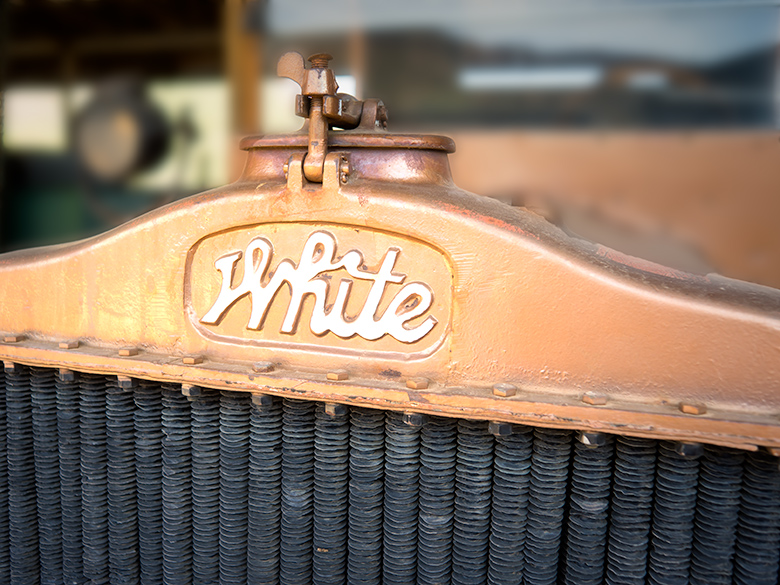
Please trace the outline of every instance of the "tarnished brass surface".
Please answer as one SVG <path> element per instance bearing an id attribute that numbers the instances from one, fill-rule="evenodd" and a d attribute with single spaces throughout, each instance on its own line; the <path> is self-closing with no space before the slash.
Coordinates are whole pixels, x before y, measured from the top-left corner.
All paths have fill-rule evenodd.
<path id="1" fill-rule="evenodd" d="M 717 277 L 698 277 L 651 265 L 569 238 L 536 215 L 461 191 L 451 184 L 445 150 L 348 146 L 348 133 L 342 133 L 342 146 L 326 159 L 323 185 L 306 182 L 301 171 L 305 146 L 292 136 L 290 146 L 250 147 L 245 173 L 238 183 L 170 205 L 92 240 L 4 255 L 0 261 L 1 332 L 25 338 L 0 346 L 0 359 L 268 392 L 307 393 L 317 397 L 469 416 L 490 415 L 491 420 L 514 420 L 733 444 L 780 445 L 776 388 L 780 366 L 779 292 Z M 331 264 L 353 249 L 363 258 L 353 269 L 376 276 L 391 249 L 398 252 L 390 271 L 398 282 L 385 282 L 375 316 L 378 320 L 405 284 L 421 283 L 431 290 L 432 305 L 404 326 L 411 330 L 431 316 L 436 325 L 418 339 L 406 343 L 386 334 L 377 339 L 312 331 L 310 323 L 318 296 L 306 294 L 293 333 L 281 329 L 292 301 L 290 285 L 281 283 L 261 328 L 247 329 L 253 296 L 241 296 L 214 325 L 202 321 L 222 289 L 222 274 L 213 263 L 232 254 L 244 254 L 253 238 L 263 238 L 274 247 L 263 285 L 283 261 L 299 267 L 305 243 L 316 233 L 328 234 L 335 243 Z M 344 267 L 315 274 L 327 287 L 323 311 L 336 302 L 339 283 L 352 279 L 343 319 L 344 324 L 361 315 L 375 280 L 355 278 Z M 511 399 L 494 396 L 492 386 L 508 382 L 520 389 Z M 230 269 L 232 289 L 242 282 L 245 263 L 240 257 Z M 684 414 L 679 406 L 682 402 L 707 404 L 705 415 Z M 428 389 L 409 392 L 404 380 L 421 377 L 432 381 Z M 350 372 L 349 382 L 327 383 L 326 373 L 337 368 Z M 275 371 L 262 377 L 251 370 L 253 362 L 272 362 Z M 587 391 L 607 397 L 604 406 L 581 401 Z M 140 347 L 142 359 L 117 355 L 122 347 Z M 183 356 L 206 356 L 202 365 L 183 366 Z M 348 182 L 342 182 L 338 169 L 343 158 L 351 168 Z M 62 351 L 58 343 L 78 339 L 80 347 Z M 305 292 L 307 279 L 294 286 Z"/>
<path id="2" fill-rule="evenodd" d="M 0 255 L 0 360 L 177 382 L 187 385 L 236 389 L 403 410 L 734 445 L 780 447 L 780 291 L 714 276 L 697 276 L 649 263 L 570 237 L 535 214 L 462 191 L 452 183 L 447 157 L 453 143 L 444 137 L 414 137 L 368 132 L 362 122 L 355 131 L 330 132 L 320 183 L 306 180 L 305 159 L 310 153 L 306 134 L 243 140 L 249 158 L 238 182 L 167 206 L 89 241 Z M 367 99 L 362 109 L 374 126 L 381 103 Z"/>

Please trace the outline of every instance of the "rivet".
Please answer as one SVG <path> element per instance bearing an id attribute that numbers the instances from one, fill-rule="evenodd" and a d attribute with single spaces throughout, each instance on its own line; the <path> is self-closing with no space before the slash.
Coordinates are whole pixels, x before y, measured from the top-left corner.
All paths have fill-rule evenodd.
<path id="1" fill-rule="evenodd" d="M 260 373 L 266 373 L 274 371 L 274 366 L 271 362 L 265 361 L 260 362 L 256 362 L 253 366 L 253 371 Z"/>
<path id="2" fill-rule="evenodd" d="M 577 439 L 584 445 L 590 448 L 595 448 L 603 445 L 607 443 L 607 435 L 601 432 L 587 431 L 580 431 L 577 436 Z"/>
<path id="3" fill-rule="evenodd" d="M 410 412 L 404 412 L 402 420 L 404 424 L 415 427 L 421 427 L 425 423 L 426 419 L 425 415 L 420 413 Z"/>
<path id="4" fill-rule="evenodd" d="M 251 400 L 253 404 L 261 409 L 265 409 L 270 408 L 273 404 L 273 398 L 271 395 L 263 394 L 252 394 Z"/>
<path id="5" fill-rule="evenodd" d="M 420 390 L 429 388 L 429 381 L 427 378 L 419 377 L 411 378 L 406 380 L 406 386 L 411 389 Z"/>
<path id="6" fill-rule="evenodd" d="M 510 423 L 495 421 L 490 421 L 489 424 L 488 429 L 491 434 L 497 437 L 504 437 L 511 436 L 513 431 L 512 424 Z"/>
<path id="7" fill-rule="evenodd" d="M 194 397 L 201 396 L 203 393 L 202 388 L 196 385 L 188 384 L 182 384 L 181 391 L 184 396 L 189 397 Z"/>
<path id="8" fill-rule="evenodd" d="M 679 407 L 680 411 L 687 414 L 698 415 L 702 415 L 707 413 L 707 409 L 706 405 L 699 403 L 694 403 L 680 402 Z"/>
<path id="9" fill-rule="evenodd" d="M 136 387 L 137 383 L 135 379 L 125 376 L 117 376 L 118 386 L 122 389 L 126 390 L 130 390 Z"/>
<path id="10" fill-rule="evenodd" d="M 3 337 L 3 341 L 6 343 L 16 343 L 22 341 L 25 337 L 21 335 L 7 335 Z"/>
<path id="11" fill-rule="evenodd" d="M 596 392 L 586 392 L 581 399 L 584 403 L 591 405 L 605 405 L 607 402 L 607 396 L 604 394 Z"/>
<path id="12" fill-rule="evenodd" d="M 340 381 L 348 379 L 349 375 L 347 371 L 342 369 L 331 371 L 327 373 L 327 379 L 333 381 Z"/>
<path id="13" fill-rule="evenodd" d="M 64 368 L 60 368 L 58 372 L 60 380 L 64 382 L 75 382 L 76 378 L 76 375 L 74 371 Z"/>
<path id="14" fill-rule="evenodd" d="M 517 388 L 515 385 L 507 383 L 498 383 L 493 386 L 493 395 L 501 397 L 511 397 L 517 394 Z"/>
<path id="15" fill-rule="evenodd" d="M 124 357 L 134 356 L 138 354 L 138 349 L 134 347 L 125 347 L 127 348 L 122 348 L 118 350 L 118 355 Z"/>
<path id="16" fill-rule="evenodd" d="M 61 342 L 58 345 L 60 349 L 68 349 L 66 350 L 78 348 L 80 344 L 79 341 L 73 340 L 69 341 Z"/>
<path id="17" fill-rule="evenodd" d="M 182 360 L 183 364 L 188 365 L 194 365 L 202 363 L 204 359 L 202 356 L 194 355 L 196 356 L 186 356 L 182 358 Z"/>
<path id="18" fill-rule="evenodd" d="M 704 451 L 703 445 L 699 443 L 691 442 L 679 441 L 675 443 L 674 448 L 675 452 L 679 455 L 686 458 L 696 458 L 701 456 Z"/>
<path id="19" fill-rule="evenodd" d="M 347 414 L 347 409 L 345 405 L 337 403 L 326 403 L 324 407 L 325 414 L 331 417 L 342 416 Z"/>

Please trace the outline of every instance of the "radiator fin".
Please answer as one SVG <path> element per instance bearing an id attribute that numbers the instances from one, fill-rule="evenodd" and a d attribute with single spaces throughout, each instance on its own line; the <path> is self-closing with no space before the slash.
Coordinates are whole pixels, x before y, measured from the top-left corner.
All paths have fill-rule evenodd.
<path id="1" fill-rule="evenodd" d="M 38 542 L 38 530 L 31 398 L 29 369 L 19 364 L 5 370 L 7 418 L 7 443 L 9 498 L 9 522 L 11 581 L 14 585 L 19 585 L 39 582 L 40 570 Z"/>
<path id="2" fill-rule="evenodd" d="M 525 547 L 529 494 L 533 437 L 533 428 L 512 424 L 510 435 L 497 437 L 495 444 L 494 471 L 494 481 L 492 489 L 492 508 L 488 580 L 490 585 L 515 585 L 521 583 L 525 561 Z"/>
<path id="3" fill-rule="evenodd" d="M 248 546 L 247 550 L 248 582 L 255 584 L 267 584 L 278 583 L 281 509 L 282 443 L 282 400 L 268 396 L 267 404 L 252 403 L 250 420 L 250 455 L 248 509 Z"/>
<path id="4" fill-rule="evenodd" d="M 559 554 L 564 516 L 571 444 L 571 431 L 536 428 L 534 434 L 526 545 L 526 558 L 524 578 L 529 585 L 551 585 L 557 582 L 559 567 Z"/>
<path id="5" fill-rule="evenodd" d="M 587 445 L 581 441 L 576 441 L 572 468 L 569 498 L 568 531 L 565 572 L 565 582 L 569 585 L 599 585 L 603 582 L 608 522 L 608 516 L 614 446 L 612 438 L 608 436 L 604 445 Z"/>
<path id="6" fill-rule="evenodd" d="M 8 430 L 7 421 L 5 373 L 4 369 L 0 368 L 0 493 L 0 582 L 9 584 L 11 576 L 8 504 L 8 466 L 7 443 L 6 438 Z"/>
<path id="7" fill-rule="evenodd" d="M 475 585 L 486 582 L 491 499 L 493 437 L 488 431 L 488 424 L 484 421 L 461 420 L 458 424 L 457 453 L 453 547 L 453 568 L 452 582 L 456 585 Z"/>
<path id="8" fill-rule="evenodd" d="M 108 464 L 107 471 L 108 537 L 109 541 L 109 567 L 113 583 L 137 583 L 140 575 L 138 541 L 138 518 L 137 511 L 134 436 L 134 415 L 135 407 L 133 393 L 119 387 L 115 380 L 109 380 L 107 384 L 106 411 L 107 415 L 106 434 Z"/>
<path id="9" fill-rule="evenodd" d="M 561 582 L 571 584 L 776 584 L 780 559 L 780 470 L 770 454 L 618 436 L 599 443 L 574 441 L 570 431 L 416 415 L 204 389 L 182 396 L 180 387 L 141 380 L 120 389 L 115 378 L 8 364 L 0 377 L 0 474 L 0 582 L 15 585 L 235 584 L 466 584 L 512 585 Z"/>
<path id="10" fill-rule="evenodd" d="M 57 422 L 59 454 L 59 472 L 61 489 L 63 565 L 62 569 L 64 585 L 78 585 L 84 582 L 83 568 L 82 529 L 80 409 L 78 383 L 74 373 L 58 371 L 55 379 L 57 406 Z M 135 468 L 133 454 L 132 417 L 130 423 L 131 434 L 123 442 L 123 448 L 130 451 L 130 459 L 126 461 L 116 460 L 115 469 L 122 467 L 125 473 L 133 478 L 131 488 L 134 488 Z M 132 537 L 134 549 L 137 534 Z M 131 418 L 133 409 L 131 404 L 130 413 Z"/>
<path id="11" fill-rule="evenodd" d="M 421 429 L 418 530 L 417 571 L 417 585 L 431 585 L 449 583 L 451 576 L 452 541 L 455 495 L 457 448 L 457 422 L 451 419 L 433 417 Z"/>
<path id="12" fill-rule="evenodd" d="M 386 456 L 385 463 L 383 583 L 390 585 L 402 585 L 414 582 L 416 578 L 418 497 L 419 469 L 419 428 L 404 423 L 402 413 L 386 412 Z"/>
<path id="13" fill-rule="evenodd" d="M 349 416 L 347 408 L 340 405 L 330 413 L 326 412 L 325 404 L 321 403 L 316 405 L 314 482 L 313 559 L 313 585 L 337 585 L 343 583 L 346 575 L 349 456 Z"/>
<path id="14" fill-rule="evenodd" d="M 134 418 L 135 430 L 135 456 L 136 464 L 137 502 L 141 585 L 151 585 L 162 582 L 162 395 L 162 388 L 158 383 L 141 381 L 134 392 L 135 408 Z"/>
<path id="15" fill-rule="evenodd" d="M 315 428 L 314 403 L 285 399 L 283 405 L 282 480 L 281 509 L 280 582 L 291 585 L 307 585 L 311 583 L 312 577 L 313 502 L 314 482 L 314 442 Z"/>
<path id="16" fill-rule="evenodd" d="M 246 394 L 223 391 L 221 396 L 220 415 L 220 460 L 219 553 L 220 583 L 243 583 L 246 579 L 246 563 L 248 528 L 248 503 L 250 408 L 250 397 Z"/>
<path id="17" fill-rule="evenodd" d="M 759 452 L 747 454 L 744 472 L 735 562 L 734 581 L 737 585 L 768 585 L 778 583 L 778 557 L 780 550 L 780 476 L 777 459 L 765 453 Z"/>
<path id="18" fill-rule="evenodd" d="M 218 392 L 205 392 L 199 396 L 195 397 L 191 404 L 192 472 L 193 558 L 193 585 L 210 585 L 219 582 L 219 522 L 220 464 L 220 396 Z"/>
<path id="19" fill-rule="evenodd" d="M 162 426 L 163 430 L 162 447 L 162 508 L 163 536 L 162 545 L 164 582 L 169 585 L 187 585 L 191 583 L 192 537 L 191 472 L 191 419 L 189 402 L 181 393 L 180 387 L 165 385 L 163 389 L 162 406 Z"/>
<path id="20" fill-rule="evenodd" d="M 57 429 L 57 417 L 56 394 L 54 369 L 31 368 L 31 400 L 32 404 L 36 484 L 38 516 L 39 544 L 41 583 L 56 585 L 62 582 L 62 528 L 59 469 L 59 449 Z"/>
<path id="21" fill-rule="evenodd" d="M 698 475 L 698 458 L 681 455 L 676 452 L 674 444 L 664 441 L 659 444 L 657 466 L 655 495 L 649 564 L 649 582 L 653 585 L 666 585 L 687 584 L 688 582 L 692 546 Z"/>
<path id="22" fill-rule="evenodd" d="M 348 524 L 348 561 L 347 582 L 351 585 L 377 585 L 381 584 L 382 558 L 384 465 L 385 453 L 384 411 L 357 407 L 352 407 L 350 414 L 350 453 L 349 470 L 350 474 Z"/>
<path id="23" fill-rule="evenodd" d="M 606 581 L 607 585 L 644 585 L 647 569 L 647 554 L 652 514 L 653 495 L 655 483 L 656 441 L 629 437 L 617 437 L 609 527 Z"/>
<path id="24" fill-rule="evenodd" d="M 734 550 L 739 509 L 744 453 L 734 449 L 718 448 L 707 446 L 700 464 L 698 500 L 696 510 L 691 576 L 691 585 L 730 585 L 732 573 Z"/>

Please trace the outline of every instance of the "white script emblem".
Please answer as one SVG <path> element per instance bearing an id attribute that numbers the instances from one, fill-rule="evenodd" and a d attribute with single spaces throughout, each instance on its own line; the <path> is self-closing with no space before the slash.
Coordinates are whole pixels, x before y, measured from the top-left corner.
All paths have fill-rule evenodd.
<path id="1" fill-rule="evenodd" d="M 430 332 L 438 321 L 430 315 L 415 327 L 407 328 L 406 323 L 425 314 L 433 303 L 433 294 L 429 286 L 421 282 L 408 283 L 398 291 L 380 318 L 377 314 L 387 283 L 401 284 L 407 275 L 392 272 L 401 249 L 389 247 L 377 273 L 362 269 L 364 261 L 361 252 L 353 250 L 336 259 L 337 244 L 334 235 L 319 230 L 308 237 L 297 266 L 289 259 L 283 259 L 269 278 L 268 274 L 273 254 L 273 245 L 265 237 L 256 237 L 249 243 L 244 252 L 236 251 L 219 258 L 213 263 L 222 276 L 221 290 L 213 305 L 200 321 L 205 324 L 218 324 L 226 312 L 240 299 L 247 295 L 251 297 L 251 312 L 246 329 L 260 330 L 276 293 L 286 282 L 291 290 L 291 297 L 280 332 L 294 334 L 306 295 L 312 294 L 315 300 L 310 323 L 311 331 L 318 335 L 331 331 L 339 337 L 348 338 L 358 335 L 368 340 L 377 340 L 387 334 L 406 344 L 418 341 Z M 325 307 L 330 285 L 328 272 L 343 269 L 354 278 L 372 282 L 370 290 L 357 317 L 347 317 L 345 313 L 353 282 L 350 278 L 342 278 L 339 282 L 335 301 L 332 306 Z M 243 279 L 234 289 L 233 282 L 235 270 L 243 255 Z"/>

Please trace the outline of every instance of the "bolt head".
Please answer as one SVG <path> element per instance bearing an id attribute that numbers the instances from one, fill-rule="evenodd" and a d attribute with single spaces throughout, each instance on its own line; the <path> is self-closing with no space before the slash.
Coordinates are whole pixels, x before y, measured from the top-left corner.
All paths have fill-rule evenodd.
<path id="1" fill-rule="evenodd" d="M 515 385 L 507 383 L 498 383 L 493 386 L 493 395 L 501 397 L 510 397 L 516 395 L 517 391 L 517 387 Z"/>
<path id="2" fill-rule="evenodd" d="M 273 396 L 265 394 L 252 394 L 251 400 L 253 404 L 261 409 L 265 409 L 273 407 Z"/>
<path id="3" fill-rule="evenodd" d="M 327 373 L 327 379 L 333 381 L 342 381 L 348 379 L 349 375 L 347 371 L 342 369 L 331 371 Z"/>
<path id="4" fill-rule="evenodd" d="M 511 436 L 513 431 L 513 427 L 511 423 L 502 422 L 496 421 L 489 421 L 489 432 L 497 437 L 504 437 Z"/>
<path id="5" fill-rule="evenodd" d="M 262 361 L 260 362 L 256 362 L 253 366 L 253 371 L 260 373 L 266 373 L 274 371 L 274 366 L 271 362 L 267 361 Z"/>
<path id="6" fill-rule="evenodd" d="M 61 349 L 66 349 L 66 350 L 78 348 L 80 344 L 79 341 L 75 340 L 69 340 L 71 341 L 60 342 L 57 346 Z"/>
<path id="7" fill-rule="evenodd" d="M 11 361 L 3 361 L 4 369 L 5 372 L 11 373 L 15 372 L 18 366 L 15 362 Z"/>
<path id="8" fill-rule="evenodd" d="M 429 381 L 427 378 L 417 377 L 415 378 L 410 378 L 406 380 L 406 386 L 411 389 L 420 390 L 429 388 Z"/>
<path id="9" fill-rule="evenodd" d="M 345 405 L 337 403 L 325 403 L 324 410 L 325 414 L 331 417 L 342 416 L 347 415 L 347 408 Z"/>
<path id="10" fill-rule="evenodd" d="M 117 380 L 119 388 L 126 390 L 131 390 L 137 386 L 137 381 L 132 378 L 124 376 L 117 376 Z"/>
<path id="11" fill-rule="evenodd" d="M 704 449 L 703 445 L 699 443 L 680 441 L 675 443 L 674 450 L 679 455 L 686 458 L 696 458 L 703 455 Z"/>
<path id="12" fill-rule="evenodd" d="M 604 394 L 596 392 L 586 392 L 581 399 L 584 403 L 591 405 L 605 405 L 607 402 L 607 396 Z"/>
<path id="13" fill-rule="evenodd" d="M 118 350 L 118 355 L 124 357 L 126 357 L 138 355 L 138 349 L 134 347 L 125 347 L 127 348 L 122 348 Z"/>
<path id="14" fill-rule="evenodd" d="M 7 335 L 3 337 L 3 341 L 6 343 L 16 343 L 21 341 L 25 338 L 24 337 L 20 335 Z"/>
<path id="15" fill-rule="evenodd" d="M 403 414 L 403 423 L 407 425 L 415 427 L 420 427 L 424 425 L 425 419 L 425 415 L 419 413 L 407 412 Z"/>
<path id="16" fill-rule="evenodd" d="M 696 403 L 680 402 L 679 407 L 680 411 L 686 414 L 697 415 L 702 415 L 707 413 L 707 406 L 701 403 Z"/>
<path id="17" fill-rule="evenodd" d="M 76 378 L 75 372 L 71 370 L 63 368 L 59 368 L 58 372 L 60 380 L 64 382 L 75 382 Z"/>
<path id="18" fill-rule="evenodd" d="M 608 439 L 606 434 L 601 432 L 587 431 L 581 431 L 576 438 L 584 445 L 591 448 L 595 448 L 606 444 Z"/>
<path id="19" fill-rule="evenodd" d="M 202 363 L 204 359 L 202 356 L 197 355 L 195 356 L 186 356 L 182 358 L 182 360 L 183 364 L 188 365 L 194 365 Z"/>

